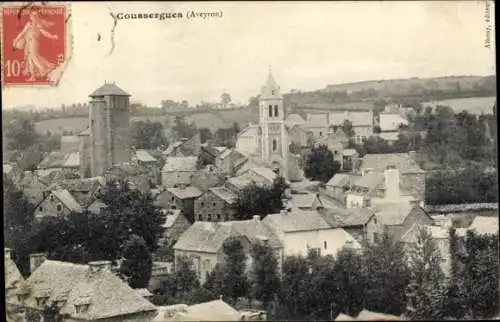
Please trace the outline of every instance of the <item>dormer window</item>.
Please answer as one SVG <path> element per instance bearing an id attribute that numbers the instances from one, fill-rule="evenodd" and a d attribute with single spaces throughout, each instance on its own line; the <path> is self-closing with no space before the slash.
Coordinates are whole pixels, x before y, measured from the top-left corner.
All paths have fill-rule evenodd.
<path id="1" fill-rule="evenodd" d="M 48 297 L 38 297 L 37 299 L 36 297 L 37 306 L 40 307 L 44 307 L 47 301 Z"/>
<path id="2" fill-rule="evenodd" d="M 56 205 L 56 209 L 58 213 L 61 213 L 63 209 L 62 205 L 63 204 L 59 203 Z"/>
<path id="3" fill-rule="evenodd" d="M 80 305 L 75 305 L 75 312 L 78 313 L 83 313 L 87 311 L 88 311 L 89 305 L 90 304 L 78 304 Z"/>
<path id="4" fill-rule="evenodd" d="M 53 202 L 55 201 L 55 199 L 53 195 L 50 196 L 50 201 Z"/>
<path id="5" fill-rule="evenodd" d="M 26 296 L 25 294 L 19 294 L 17 297 L 18 301 L 20 304 L 24 304 Z"/>
<path id="6" fill-rule="evenodd" d="M 271 92 L 272 95 L 275 95 L 275 91 L 273 89 Z"/>

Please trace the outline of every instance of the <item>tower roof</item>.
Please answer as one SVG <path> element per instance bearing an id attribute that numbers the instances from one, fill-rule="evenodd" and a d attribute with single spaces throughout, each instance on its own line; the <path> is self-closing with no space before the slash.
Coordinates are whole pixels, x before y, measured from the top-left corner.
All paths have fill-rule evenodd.
<path id="1" fill-rule="evenodd" d="M 269 72 L 268 77 L 266 83 L 262 88 L 262 90 L 261 94 L 263 98 L 269 98 L 274 97 L 272 98 L 280 97 L 280 88 L 276 81 L 275 80 L 272 74 L 271 69 L 269 69 Z"/>
<path id="2" fill-rule="evenodd" d="M 271 70 L 269 70 L 268 79 L 267 77 L 266 85 L 264 85 L 268 88 L 279 88 L 279 87 L 272 74 Z"/>
<path id="3" fill-rule="evenodd" d="M 91 96 L 89 97 L 108 96 L 132 96 L 120 88 L 114 83 L 105 83 L 88 96 Z"/>

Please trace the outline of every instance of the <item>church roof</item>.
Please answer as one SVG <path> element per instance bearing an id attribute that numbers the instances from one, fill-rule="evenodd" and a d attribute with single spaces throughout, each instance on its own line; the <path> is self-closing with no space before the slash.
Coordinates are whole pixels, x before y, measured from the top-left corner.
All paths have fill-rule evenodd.
<path id="1" fill-rule="evenodd" d="M 106 83 L 104 84 L 89 95 L 90 97 L 107 96 L 111 95 L 114 96 L 132 96 L 126 92 L 113 83 Z"/>
<path id="2" fill-rule="evenodd" d="M 277 88 L 279 87 L 272 74 L 270 70 L 268 76 L 265 87 L 266 86 L 268 88 Z"/>

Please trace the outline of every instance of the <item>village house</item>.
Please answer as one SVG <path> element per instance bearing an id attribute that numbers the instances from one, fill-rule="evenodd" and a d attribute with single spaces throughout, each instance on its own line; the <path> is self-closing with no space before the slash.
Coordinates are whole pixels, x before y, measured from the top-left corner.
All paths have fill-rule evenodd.
<path id="1" fill-rule="evenodd" d="M 203 169 L 196 171 L 191 177 L 191 185 L 197 188 L 201 191 L 204 192 L 211 188 L 223 185 L 226 179 L 226 177 L 222 170 L 218 169 L 216 166 L 209 164 Z"/>
<path id="2" fill-rule="evenodd" d="M 366 139 L 372 135 L 373 131 L 373 110 L 367 111 L 342 111 L 330 112 L 328 116 L 328 121 L 330 126 L 336 126 L 341 127 L 346 119 L 351 122 L 354 132 L 354 139 L 355 143 L 362 143 Z"/>
<path id="3" fill-rule="evenodd" d="M 161 193 L 156 198 L 154 203 L 159 207 L 166 209 L 177 209 L 181 210 L 184 215 L 190 222 L 194 222 L 194 201 L 203 194 L 201 191 L 195 187 L 191 186 L 179 185 L 175 188 L 167 188 Z"/>
<path id="4" fill-rule="evenodd" d="M 152 173 L 147 167 L 140 165 L 136 163 L 123 163 L 119 165 L 114 165 L 105 171 L 104 177 L 106 181 L 124 181 L 128 184 L 130 189 L 137 190 L 143 193 L 149 193 L 151 188 L 154 184 L 154 178 Z"/>
<path id="5" fill-rule="evenodd" d="M 399 172 L 399 178 L 400 191 L 423 201 L 425 200 L 425 171 L 421 169 L 421 168 L 416 161 L 416 151 L 411 151 L 408 153 L 372 154 L 367 154 L 363 157 L 359 166 L 357 169 L 353 169 L 354 172 L 363 175 L 372 172 L 384 172 L 388 166 L 394 166 Z"/>
<path id="6" fill-rule="evenodd" d="M 168 262 L 173 260 L 173 248 L 174 244 L 178 241 L 181 235 L 191 226 L 191 222 L 186 218 L 181 210 L 177 209 L 171 209 L 167 210 L 163 210 L 165 215 L 165 222 L 162 226 L 164 231 L 161 237 L 158 242 L 158 248 L 154 255 L 155 260 Z"/>
<path id="7" fill-rule="evenodd" d="M 499 233 L 499 220 L 498 216 L 494 217 L 493 216 L 489 217 L 483 216 L 476 216 L 472 222 L 468 229 L 479 235 L 493 235 Z"/>
<path id="8" fill-rule="evenodd" d="M 278 260 L 278 267 L 281 267 L 283 256 L 281 243 L 272 230 L 261 221 L 259 215 L 250 220 L 240 221 L 232 221 L 215 223 L 211 222 L 196 222 L 187 230 L 182 235 L 174 247 L 175 253 L 175 260 L 177 264 L 180 257 L 185 256 L 189 258 L 193 261 L 193 266 L 199 278 L 201 283 L 204 283 L 208 274 L 214 269 L 215 265 L 224 261 L 223 244 L 228 238 L 232 237 L 240 240 L 247 255 L 247 269 L 250 269 L 252 260 L 250 253 L 252 244 L 259 242 L 268 243 L 274 251 L 275 255 Z"/>
<path id="9" fill-rule="evenodd" d="M 292 127 L 296 125 L 302 126 L 307 123 L 306 122 L 303 117 L 299 114 L 289 114 L 286 118 L 285 120 L 286 124 L 290 127 Z"/>
<path id="10" fill-rule="evenodd" d="M 190 138 L 183 138 L 170 144 L 169 146 L 162 154 L 164 158 L 175 157 L 184 157 L 197 156 L 200 154 L 201 144 L 200 137 L 199 133 Z"/>
<path id="11" fill-rule="evenodd" d="M 345 173 L 336 173 L 326 184 L 326 190 L 327 194 L 336 200 L 341 202 L 341 203 L 345 204 L 347 193 L 351 188 L 355 181 L 355 177 L 353 175 Z"/>
<path id="12" fill-rule="evenodd" d="M 64 189 L 68 191 L 82 207 L 86 207 L 92 203 L 95 199 L 99 191 L 105 184 L 105 179 L 102 177 L 94 177 L 96 178 L 76 179 L 70 179 L 54 180 L 52 184 L 48 186 L 45 192 L 44 197 L 54 190 L 60 189 Z"/>
<path id="13" fill-rule="evenodd" d="M 353 167 L 354 167 L 355 161 L 359 159 L 359 155 L 357 151 L 354 149 L 344 149 L 343 152 L 343 158 L 342 167 L 344 171 L 352 171 Z"/>
<path id="14" fill-rule="evenodd" d="M 294 144 L 299 147 L 303 149 L 308 147 L 313 138 L 313 136 L 312 132 L 308 131 L 309 130 L 303 128 L 300 124 L 295 124 L 293 125 L 288 125 L 288 134 L 289 142 Z"/>
<path id="15" fill-rule="evenodd" d="M 49 173 L 53 171 L 60 171 L 64 169 L 71 171 L 80 176 L 80 157 L 79 152 L 72 152 L 66 153 L 58 151 L 54 151 L 47 154 L 39 164 L 36 171 L 38 175 L 42 177 Z"/>
<path id="16" fill-rule="evenodd" d="M 156 315 L 156 307 L 142 297 L 111 271 L 111 262 L 105 261 L 91 262 L 86 265 L 50 260 L 46 260 L 43 254 L 35 254 L 30 258 L 31 264 L 31 275 L 19 286 L 17 306 L 22 309 L 40 314 L 45 308 L 55 304 L 58 308 L 58 315 L 62 316 L 65 321 L 105 321 L 114 322 L 123 321 L 128 322 L 151 321 Z M 109 294 L 114 294 L 110 298 Z"/>
<path id="17" fill-rule="evenodd" d="M 268 188 L 272 187 L 274 181 L 278 176 L 275 172 L 270 169 L 263 167 L 255 167 L 249 169 L 239 175 L 248 178 L 254 182 L 259 186 Z"/>
<path id="18" fill-rule="evenodd" d="M 198 158 L 193 156 L 186 157 L 166 157 L 165 164 L 161 171 L 162 181 L 162 186 L 166 188 L 176 187 L 178 185 L 182 184 L 187 185 L 191 185 L 191 177 L 198 169 Z"/>
<path id="19" fill-rule="evenodd" d="M 157 186 L 161 184 L 161 168 L 162 162 L 153 156 L 149 151 L 142 149 L 138 149 L 134 151 L 133 150 L 132 163 L 136 163 L 141 166 L 149 170 L 149 175 L 153 185 Z"/>
<path id="20" fill-rule="evenodd" d="M 314 139 L 319 139 L 327 135 L 329 127 L 328 120 L 328 113 L 307 113 L 307 120 L 303 127 L 313 134 Z"/>
<path id="21" fill-rule="evenodd" d="M 40 181 L 38 176 L 30 171 L 25 171 L 23 177 L 23 178 L 19 184 L 20 189 L 22 190 L 25 197 L 27 201 L 36 206 L 44 199 L 44 192 L 48 186 Z"/>
<path id="22" fill-rule="evenodd" d="M 289 198 L 286 202 L 286 208 L 290 210 L 316 210 L 319 208 L 323 208 L 323 205 L 317 193 L 303 192 L 293 192 L 289 194 Z"/>
<path id="23" fill-rule="evenodd" d="M 64 189 L 54 189 L 47 193 L 45 198 L 36 206 L 34 213 L 34 218 L 39 219 L 49 216 L 55 216 L 66 217 L 73 213 L 79 213 L 83 211 L 83 208 L 68 190 Z"/>
<path id="24" fill-rule="evenodd" d="M 199 156 L 203 163 L 204 164 L 206 164 L 215 165 L 217 156 L 220 154 L 220 150 L 215 147 L 209 142 L 202 144 L 201 145 L 200 150 L 200 154 Z"/>
<path id="25" fill-rule="evenodd" d="M 12 250 L 9 248 L 4 248 L 4 258 L 5 280 L 5 299 L 7 307 L 6 308 L 7 312 L 13 311 L 12 304 L 14 307 L 17 302 L 17 290 L 19 286 L 24 280 L 17 266 L 12 258 Z"/>
<path id="26" fill-rule="evenodd" d="M 226 148 L 226 149 L 217 155 L 215 162 L 216 167 L 220 169 L 224 172 L 229 176 L 233 176 L 247 160 L 247 157 L 241 153 L 233 149 Z"/>
<path id="27" fill-rule="evenodd" d="M 400 240 L 403 244 L 403 246 L 407 252 L 411 252 L 412 248 L 416 247 L 417 242 L 422 229 L 426 230 L 430 235 L 432 239 L 434 244 L 439 251 L 441 258 L 441 264 L 440 262 L 441 269 L 445 276 L 450 276 L 451 272 L 451 260 L 450 237 L 448 229 L 439 226 L 431 225 L 421 225 L 415 224 L 402 236 Z"/>
<path id="28" fill-rule="evenodd" d="M 361 249 L 360 243 L 356 240 L 342 228 L 334 228 L 316 211 L 293 211 L 283 210 L 278 214 L 269 214 L 261 221 L 273 231 L 282 243 L 284 256 L 289 256 L 298 255 L 307 256 L 310 251 L 317 253 L 319 255 L 331 255 L 336 256 L 339 250 L 346 246 L 356 249 Z"/>
<path id="29" fill-rule="evenodd" d="M 238 199 L 238 195 L 225 187 L 215 187 L 211 188 L 194 201 L 194 221 L 212 221 L 216 222 L 233 220 L 234 214 L 235 216 Z"/>
<path id="30" fill-rule="evenodd" d="M 408 125 L 408 121 L 398 113 L 386 112 L 381 112 L 379 118 L 379 124 L 381 132 L 399 132 L 400 127 L 402 126 L 406 126 Z"/>
<path id="31" fill-rule="evenodd" d="M 158 307 L 158 316 L 152 321 L 157 322 L 190 321 L 242 321 L 242 314 L 225 302 L 220 299 L 188 306 L 184 304 L 180 304 Z"/>
<path id="32" fill-rule="evenodd" d="M 379 233 L 380 228 L 377 224 L 374 210 L 367 208 L 352 208 L 348 209 L 340 208 L 324 208 L 318 210 L 326 222 L 333 228 L 342 228 L 360 243 L 366 241 L 373 242 L 375 234 Z"/>

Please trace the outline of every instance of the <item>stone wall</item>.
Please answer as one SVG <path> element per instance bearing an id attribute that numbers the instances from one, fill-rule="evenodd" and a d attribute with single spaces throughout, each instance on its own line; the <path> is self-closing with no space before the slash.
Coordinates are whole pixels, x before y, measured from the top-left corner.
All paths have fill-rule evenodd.
<path id="1" fill-rule="evenodd" d="M 208 191 L 194 201 L 194 221 L 227 221 L 232 220 L 236 211 L 228 203 L 209 191 Z"/>

